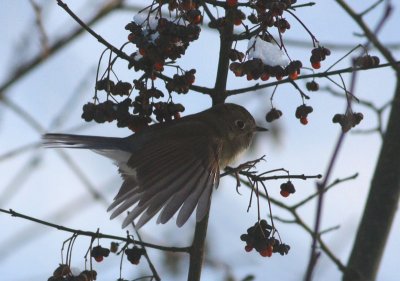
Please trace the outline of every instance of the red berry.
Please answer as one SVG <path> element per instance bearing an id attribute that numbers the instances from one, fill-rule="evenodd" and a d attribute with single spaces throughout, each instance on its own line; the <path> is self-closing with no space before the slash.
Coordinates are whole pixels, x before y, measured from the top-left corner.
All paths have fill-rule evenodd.
<path id="1" fill-rule="evenodd" d="M 226 2 L 228 7 L 233 7 L 237 5 L 238 4 L 238 0 L 227 0 Z"/>
<path id="2" fill-rule="evenodd" d="M 181 118 L 179 111 L 178 113 L 177 111 L 174 115 L 174 119 L 178 119 Z"/>
<path id="3" fill-rule="evenodd" d="M 247 80 L 249 81 L 253 79 L 253 75 L 251 74 L 247 74 Z"/>
<path id="4" fill-rule="evenodd" d="M 303 116 L 300 118 L 300 120 L 301 124 L 306 125 L 308 124 L 308 120 L 307 117 Z"/>
<path id="5" fill-rule="evenodd" d="M 134 40 L 136 36 L 132 33 L 131 32 L 128 36 L 128 41 L 133 41 Z"/>
<path id="6" fill-rule="evenodd" d="M 141 48 L 139 50 L 140 55 L 144 56 L 146 52 L 145 49 Z"/>
<path id="7" fill-rule="evenodd" d="M 312 65 L 313 68 L 315 69 L 319 69 L 321 66 L 320 62 L 318 60 L 317 62 L 313 62 Z"/>
<path id="8" fill-rule="evenodd" d="M 164 70 L 163 63 L 161 62 L 156 62 L 154 65 L 154 70 L 158 71 L 162 71 Z"/>
<path id="9" fill-rule="evenodd" d="M 290 78 L 293 80 L 296 80 L 298 77 L 298 72 L 296 71 L 290 74 Z"/>
<path id="10" fill-rule="evenodd" d="M 260 250 L 260 255 L 264 257 L 271 257 L 272 255 L 272 247 L 269 247 L 265 249 L 261 251 Z"/>
<path id="11" fill-rule="evenodd" d="M 281 81 L 283 78 L 283 76 L 281 75 L 276 75 L 276 79 L 279 81 Z"/>
<path id="12" fill-rule="evenodd" d="M 262 81 L 267 81 L 270 77 L 271 76 L 267 73 L 263 73 L 260 78 L 261 78 Z"/>
<path id="13" fill-rule="evenodd" d="M 202 19 L 202 16 L 200 15 L 195 16 L 192 20 L 192 22 L 193 24 L 197 24 L 201 23 Z"/>
<path id="14" fill-rule="evenodd" d="M 93 258 L 97 261 L 95 262 L 102 262 L 104 258 L 103 256 L 97 256 Z"/>
<path id="15" fill-rule="evenodd" d="M 245 247 L 245 251 L 248 252 L 252 251 L 253 249 L 253 247 L 249 245 L 246 245 Z"/>
<path id="16" fill-rule="evenodd" d="M 286 190 L 281 190 L 280 192 L 281 196 L 286 197 L 288 197 L 290 194 L 290 192 Z"/>
<path id="17" fill-rule="evenodd" d="M 242 20 L 240 18 L 236 18 L 238 19 L 235 19 L 233 23 L 234 23 L 234 25 L 238 26 L 242 24 Z"/>

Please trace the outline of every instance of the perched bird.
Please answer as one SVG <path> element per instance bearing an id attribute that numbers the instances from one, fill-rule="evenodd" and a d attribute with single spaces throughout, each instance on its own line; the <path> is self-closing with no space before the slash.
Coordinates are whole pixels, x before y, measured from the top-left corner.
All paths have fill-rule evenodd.
<path id="1" fill-rule="evenodd" d="M 187 116 L 164 123 L 154 124 L 134 134 L 124 138 L 74 135 L 68 134 L 47 134 L 43 136 L 45 147 L 62 148 L 74 148 L 89 149 L 113 160 L 118 167 L 124 182 L 107 211 L 112 211 L 111 219 L 133 207 L 122 223 L 124 228 L 140 216 L 136 224 L 137 229 L 141 227 L 159 212 L 157 223 L 166 223 L 179 211 L 176 222 L 179 228 L 186 222 L 197 206 L 196 217 L 197 221 L 201 221 L 208 211 L 210 204 L 213 187 L 218 187 L 220 170 L 225 168 L 231 162 L 242 152 L 248 148 L 255 132 L 267 130 L 257 126 L 253 117 L 244 107 L 234 104 L 221 104 L 199 113 Z"/>

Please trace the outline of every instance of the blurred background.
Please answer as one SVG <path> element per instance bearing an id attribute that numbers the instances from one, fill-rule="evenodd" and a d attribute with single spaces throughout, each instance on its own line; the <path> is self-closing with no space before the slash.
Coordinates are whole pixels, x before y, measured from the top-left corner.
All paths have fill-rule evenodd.
<path id="1" fill-rule="evenodd" d="M 109 160 L 89 151 L 42 149 L 40 136 L 47 132 L 75 133 L 122 137 L 132 133 L 127 129 L 118 129 L 115 124 L 86 123 L 81 117 L 83 105 L 93 98 L 98 60 L 105 47 L 84 31 L 64 43 L 80 26 L 54 1 L 46 0 L 25 1 L 16 0 L 0 2 L 0 114 L 0 208 L 13 210 L 37 218 L 76 229 L 94 231 L 125 237 L 127 231 L 120 228 L 123 215 L 111 221 L 106 210 L 121 184 L 117 169 Z M 330 181 L 358 174 L 358 178 L 333 187 L 325 197 L 321 229 L 338 228 L 323 235 L 324 241 L 343 264 L 347 261 L 362 212 L 381 143 L 381 136 L 375 129 L 380 123 L 376 109 L 385 108 L 381 116 L 384 130 L 389 107 L 383 107 L 392 99 L 395 82 L 394 73 L 388 67 L 360 72 L 354 94 L 365 103 L 354 104 L 354 111 L 364 113 L 363 122 L 347 135 Z M 271 88 L 232 97 L 227 101 L 243 105 L 254 115 L 260 125 L 270 128 L 270 133 L 258 135 L 251 151 L 236 164 L 266 155 L 266 160 L 257 167 L 260 172 L 284 167 L 292 174 L 324 174 L 341 128 L 331 121 L 334 114 L 344 112 L 346 104 L 344 97 L 337 97 L 328 91 L 306 92 L 312 98 L 306 103 L 314 108 L 307 126 L 303 126 L 295 116 L 295 109 L 302 103 L 299 93 L 290 85 L 278 86 L 273 102 L 284 114 L 277 122 L 267 124 L 264 117 L 270 108 Z M 251 274 L 258 280 L 298 280 L 303 276 L 307 265 L 312 237 L 297 224 L 274 221 L 283 242 L 292 246 L 289 255 L 264 258 L 254 252 L 246 253 L 240 235 L 257 221 L 256 204 L 247 212 L 251 190 L 242 185 L 236 193 L 236 180 L 225 176 L 213 196 L 207 239 L 207 251 L 202 280 L 240 280 Z M 61 247 L 71 234 L 5 214 L 0 212 L 0 275 L 2 280 L 47 280 L 61 261 Z M 332 53 L 323 64 L 322 71 L 340 59 L 356 45 L 365 42 L 357 26 L 334 1 L 319 1 L 315 6 L 298 9 L 296 14 L 324 46 L 330 48 Z M 119 7 L 108 11 L 115 1 L 65 1 L 85 23 L 99 17 L 90 27 L 116 47 L 126 43 L 128 32 L 123 28 L 144 5 L 142 1 L 123 1 Z M 214 87 L 219 47 L 219 35 L 204 24 L 199 40 L 190 45 L 184 57 L 178 61 L 183 69 L 197 68 L 195 85 Z M 180 230 L 173 221 L 163 226 L 151 221 L 140 230 L 145 241 L 167 246 L 187 246 L 191 243 L 195 222 L 193 218 Z M 187 256 L 148 249 L 149 254 L 163 280 L 186 280 L 188 264 Z M 399 280 L 398 265 L 400 258 L 400 219 L 396 217 L 383 258 L 377 280 Z M 286 46 L 291 57 L 308 63 L 312 44 L 308 33 L 291 17 L 292 28 L 285 33 Z M 281 181 L 266 182 L 270 196 L 290 206 L 315 193 L 316 180 L 295 180 L 296 193 L 286 199 L 279 195 Z M 395 3 L 395 9 L 378 36 L 390 48 L 395 57 L 399 57 L 400 38 L 397 33 L 400 22 L 400 6 Z M 190 91 L 187 95 L 175 95 L 173 100 L 186 106 L 185 115 L 201 111 L 211 105 L 210 97 Z M 315 270 L 315 280 L 340 280 L 341 272 L 323 252 Z M 94 266 L 100 280 L 116 280 L 119 276 L 119 257 L 113 256 Z M 72 252 L 72 264 L 79 272 L 85 268 L 84 257 L 91 238 L 78 236 Z M 144 258 L 138 267 L 124 261 L 122 277 L 131 280 L 151 273 Z M 316 201 L 312 201 L 298 210 L 305 223 L 313 227 Z M 122 60 L 114 68 L 121 80 L 130 81 L 141 76 L 128 68 Z M 228 90 L 256 84 L 229 74 Z M 373 28 L 382 15 L 384 5 L 380 5 L 365 17 Z M 292 216 L 284 209 L 272 205 L 273 216 L 292 221 Z M 340 69 L 352 65 L 350 55 L 333 68 Z M 353 8 L 361 12 L 375 1 L 364 1 Z M 318 79 L 321 88 L 330 87 L 341 91 L 325 79 Z M 267 218 L 268 206 L 264 200 L 261 204 L 261 215 Z M 244 52 L 248 42 L 240 42 L 237 47 Z M 99 243 L 107 247 L 111 241 L 103 239 Z M 305 90 L 305 79 L 297 82 Z M 349 75 L 344 75 L 344 82 L 349 82 Z M 370 55 L 380 55 L 371 49 Z"/>

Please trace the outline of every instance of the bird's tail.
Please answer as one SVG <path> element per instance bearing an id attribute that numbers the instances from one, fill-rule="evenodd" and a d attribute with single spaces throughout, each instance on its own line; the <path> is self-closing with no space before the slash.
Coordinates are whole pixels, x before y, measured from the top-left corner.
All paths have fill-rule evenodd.
<path id="1" fill-rule="evenodd" d="M 42 138 L 44 147 L 51 148 L 76 148 L 87 149 L 98 150 L 117 149 L 124 150 L 125 143 L 122 138 L 110 137 L 89 136 L 68 134 L 45 134 Z"/>

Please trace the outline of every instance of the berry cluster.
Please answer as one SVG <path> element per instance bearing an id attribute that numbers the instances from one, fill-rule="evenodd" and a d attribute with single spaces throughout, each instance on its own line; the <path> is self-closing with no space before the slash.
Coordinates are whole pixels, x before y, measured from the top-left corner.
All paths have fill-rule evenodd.
<path id="1" fill-rule="evenodd" d="M 177 10 L 181 12 L 189 11 L 193 10 L 198 9 L 200 0 L 167 0 L 169 1 L 162 0 L 158 0 L 159 3 L 162 4 L 168 3 L 168 9 L 171 11 Z"/>
<path id="2" fill-rule="evenodd" d="M 133 264 L 137 265 L 140 261 L 141 256 L 146 253 L 146 252 L 144 248 L 140 248 L 136 246 L 132 247 L 134 248 L 129 248 L 125 250 L 125 254 L 126 254 L 128 260 Z"/>
<path id="3" fill-rule="evenodd" d="M 110 252 L 113 253 L 117 253 L 119 248 L 119 243 L 115 242 L 111 242 L 110 247 Z"/>
<path id="4" fill-rule="evenodd" d="M 60 264 L 56 269 L 51 277 L 48 278 L 48 281 L 91 281 L 96 280 L 97 276 L 97 272 L 93 270 L 86 270 L 82 271 L 79 275 L 75 276 L 72 273 L 70 267 L 66 264 Z"/>
<path id="5" fill-rule="evenodd" d="M 169 80 L 166 84 L 166 88 L 169 92 L 170 93 L 173 91 L 179 94 L 185 94 L 189 91 L 189 87 L 194 83 L 196 70 L 194 69 L 190 69 L 192 70 L 187 71 L 182 75 L 175 74 L 172 79 L 173 80 Z"/>
<path id="6" fill-rule="evenodd" d="M 82 118 L 88 122 L 93 120 L 98 123 L 111 122 L 117 120 L 117 127 L 127 127 L 135 132 L 139 131 L 148 125 L 151 121 L 150 116 L 154 113 L 159 122 L 172 120 L 172 116 L 175 120 L 180 117 L 180 112 L 184 112 L 184 107 L 180 104 L 176 104 L 172 102 L 165 103 L 152 101 L 158 98 L 164 97 L 164 93 L 155 87 L 147 88 L 146 83 L 142 80 L 133 80 L 134 88 L 139 92 L 133 102 L 129 97 L 119 102 L 108 100 L 104 102 L 86 103 L 83 108 Z M 174 87 L 172 90 L 179 92 L 187 92 L 189 87 L 194 81 L 194 75 L 195 71 L 191 70 L 180 76 L 176 76 L 168 82 L 169 87 Z M 112 80 L 104 79 L 96 84 L 97 90 L 103 90 L 115 95 L 124 91 L 124 95 L 129 94 L 132 85 L 124 82 L 115 84 Z M 132 113 L 129 111 L 133 108 Z"/>
<path id="7" fill-rule="evenodd" d="M 278 80 L 282 80 L 284 76 L 289 76 L 293 80 L 297 78 L 301 68 L 303 64 L 298 60 L 290 62 L 284 69 L 282 66 L 270 66 L 263 63 L 261 59 L 255 58 L 242 62 L 234 62 L 230 64 L 230 70 L 234 72 L 235 75 L 241 77 L 245 75 L 247 76 L 247 80 L 255 80 L 260 79 L 263 81 L 267 81 L 270 77 L 274 77 Z"/>
<path id="8" fill-rule="evenodd" d="M 267 223 L 266 220 L 262 220 L 257 222 L 251 227 L 247 229 L 247 234 L 243 234 L 239 237 L 242 241 L 246 242 L 245 251 L 248 252 L 252 251 L 254 248 L 262 257 L 271 257 L 273 253 L 278 253 L 282 255 L 288 254 L 290 246 L 280 242 L 279 240 L 274 238 L 272 234 L 272 226 Z"/>
<path id="9" fill-rule="evenodd" d="M 266 115 L 266 120 L 267 122 L 271 122 L 278 119 L 282 116 L 282 112 L 279 110 L 273 107 Z"/>
<path id="10" fill-rule="evenodd" d="M 182 112 L 186 109 L 180 104 L 169 103 L 163 102 L 159 102 L 154 104 L 154 109 L 153 113 L 154 113 L 158 122 L 171 121 L 173 116 L 174 119 L 179 119 L 180 117 L 180 112 Z"/>
<path id="11" fill-rule="evenodd" d="M 116 96 L 129 96 L 132 88 L 132 86 L 129 82 L 125 82 L 119 81 L 115 84 L 114 81 L 113 81 L 106 78 L 105 79 L 97 81 L 96 84 L 96 90 L 103 91 L 101 90 L 105 91 L 110 94 Z"/>
<path id="12" fill-rule="evenodd" d="M 138 51 L 131 54 L 132 58 L 128 66 L 130 68 L 134 67 L 135 71 L 143 70 L 148 77 L 155 79 L 154 71 L 158 72 L 163 71 L 166 59 L 176 60 L 184 54 L 190 42 L 198 39 L 200 32 L 200 27 L 196 25 L 202 21 L 198 19 L 201 15 L 198 9 L 186 11 L 181 15 L 182 19 L 178 18 L 173 21 L 165 18 L 159 18 L 158 23 L 154 30 L 150 28 L 149 19 L 156 20 L 154 16 L 149 15 L 149 18 L 140 25 L 134 21 L 126 25 L 125 29 L 129 31 L 128 40 L 137 46 Z M 184 18 L 189 20 L 189 23 L 185 22 Z"/>
<path id="13" fill-rule="evenodd" d="M 308 91 L 318 91 L 319 89 L 319 84 L 313 80 L 311 81 L 306 83 L 306 87 Z"/>
<path id="14" fill-rule="evenodd" d="M 281 18 L 279 19 L 274 22 L 274 26 L 277 27 L 280 33 L 284 33 L 287 29 L 291 29 L 289 28 L 291 27 L 289 22 L 284 18 Z"/>
<path id="15" fill-rule="evenodd" d="M 354 64 L 356 66 L 362 68 L 368 68 L 378 66 L 380 62 L 380 59 L 376 56 L 364 55 L 366 56 L 362 56 L 355 59 Z"/>
<path id="16" fill-rule="evenodd" d="M 276 0 L 268 1 L 262 0 L 258 0 L 254 2 L 254 7 L 257 12 L 259 16 L 262 15 L 267 15 L 267 16 L 272 18 L 280 16 L 282 16 L 283 12 L 291 8 L 291 6 L 297 2 L 297 0 Z"/>
<path id="17" fill-rule="evenodd" d="M 110 253 L 110 249 L 101 247 L 100 245 L 96 246 L 91 249 L 91 257 L 95 259 L 98 263 L 99 262 L 103 261 L 104 257 L 108 257 Z"/>
<path id="18" fill-rule="evenodd" d="M 152 120 L 147 116 L 134 115 L 129 113 L 129 109 L 132 105 L 132 101 L 129 97 L 121 102 L 117 103 L 110 100 L 97 104 L 93 103 L 88 103 L 83 106 L 83 112 L 81 117 L 88 122 L 93 120 L 98 123 L 111 122 L 117 119 L 117 127 L 127 127 L 133 131 L 137 131 L 147 126 Z"/>
<path id="19" fill-rule="evenodd" d="M 311 51 L 311 55 L 310 60 L 311 64 L 314 69 L 319 69 L 321 66 L 321 61 L 325 60 L 327 55 L 328 57 L 331 53 L 332 52 L 328 49 L 324 47 L 318 46 L 320 47 L 315 48 Z"/>
<path id="20" fill-rule="evenodd" d="M 335 114 L 332 120 L 333 123 L 339 123 L 341 127 L 343 132 L 347 132 L 348 131 L 352 128 L 359 124 L 363 118 L 363 114 L 361 113 L 356 113 L 350 112 L 352 113 L 342 114 Z"/>
<path id="21" fill-rule="evenodd" d="M 234 9 L 228 9 L 226 12 L 226 17 L 224 23 L 229 22 L 237 26 L 241 25 L 244 19 L 245 21 L 246 17 L 246 16 L 240 9 L 236 8 Z"/>
<path id="22" fill-rule="evenodd" d="M 245 54 L 235 49 L 230 49 L 228 53 L 228 56 L 231 61 L 238 61 L 242 62 L 244 58 Z"/>
<path id="23" fill-rule="evenodd" d="M 297 107 L 295 114 L 295 116 L 298 120 L 299 119 L 301 124 L 306 125 L 308 124 L 308 120 L 307 118 L 309 113 L 313 112 L 313 108 L 304 104 L 300 105 L 302 106 Z"/>
<path id="24" fill-rule="evenodd" d="M 292 182 L 290 180 L 285 183 L 282 183 L 280 187 L 280 192 L 281 196 L 286 197 L 287 197 L 291 194 L 295 193 L 295 188 Z"/>
<path id="25" fill-rule="evenodd" d="M 260 25 L 261 30 L 265 30 L 270 27 L 276 27 L 280 33 L 284 33 L 288 29 L 290 29 L 290 23 L 285 19 L 281 17 L 284 11 L 290 9 L 292 4 L 296 3 L 296 0 L 283 0 L 269 1 L 259 0 L 254 3 L 253 7 L 257 13 L 257 14 L 252 13 L 247 17 L 250 22 L 255 25 Z"/>

